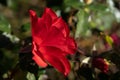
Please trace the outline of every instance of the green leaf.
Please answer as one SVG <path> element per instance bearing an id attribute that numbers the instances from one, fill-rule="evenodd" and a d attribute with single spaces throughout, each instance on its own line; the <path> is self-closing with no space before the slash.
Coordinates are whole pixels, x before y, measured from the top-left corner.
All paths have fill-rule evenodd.
<path id="1" fill-rule="evenodd" d="M 105 40 L 106 38 L 107 43 L 111 46 L 112 46 L 113 42 L 112 38 L 110 36 L 106 35 Z"/>
<path id="2" fill-rule="evenodd" d="M 95 12 L 96 11 L 93 12 L 94 14 L 91 21 L 90 22 L 90 26 L 92 27 L 96 27 L 101 30 L 105 30 L 110 29 L 113 22 L 114 21 L 116 21 L 116 19 L 114 15 L 109 11 L 101 11 Z"/>
<path id="3" fill-rule="evenodd" d="M 68 7 L 70 7 L 77 8 L 77 9 L 83 6 L 85 4 L 82 3 L 78 0 L 64 0 L 64 5 Z"/>
<path id="4" fill-rule="evenodd" d="M 77 26 L 75 34 L 75 38 L 77 38 L 81 36 L 85 36 L 87 32 L 89 27 L 88 22 L 88 15 L 84 10 L 80 10 L 77 14 L 78 22 L 77 21 Z"/>
<path id="5" fill-rule="evenodd" d="M 100 26 L 103 26 L 100 28 L 103 28 L 103 30 L 110 29 L 113 22 L 114 20 L 115 22 L 115 17 L 111 12 L 107 12 L 103 14 L 97 17 L 99 18 L 96 19 L 100 19 L 101 23 Z"/>
<path id="6" fill-rule="evenodd" d="M 29 80 L 36 80 L 35 75 L 29 72 L 28 71 L 26 78 Z"/>
<path id="7" fill-rule="evenodd" d="M 96 3 L 88 6 L 92 11 L 98 11 L 102 12 L 106 11 L 107 7 L 108 8 L 105 4 L 100 4 Z"/>
<path id="8" fill-rule="evenodd" d="M 11 33 L 11 26 L 4 16 L 0 15 L 0 31 L 7 32 L 7 33 Z"/>
<path id="9" fill-rule="evenodd" d="M 21 31 L 24 32 L 30 31 L 30 23 L 27 23 L 21 26 Z"/>

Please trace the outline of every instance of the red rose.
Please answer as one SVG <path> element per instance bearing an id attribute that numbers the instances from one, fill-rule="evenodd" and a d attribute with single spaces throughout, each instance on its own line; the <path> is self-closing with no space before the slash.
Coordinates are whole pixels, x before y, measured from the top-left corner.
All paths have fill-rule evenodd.
<path id="1" fill-rule="evenodd" d="M 111 37 L 113 41 L 113 43 L 115 47 L 119 47 L 120 45 L 120 37 L 117 37 L 119 36 L 115 33 L 111 34 Z"/>
<path id="2" fill-rule="evenodd" d="M 97 68 L 101 70 L 102 72 L 107 73 L 108 71 L 109 66 L 108 65 L 105 61 L 104 59 L 100 58 L 93 58 L 92 62 L 92 66 Z"/>
<path id="3" fill-rule="evenodd" d="M 64 20 L 60 17 L 59 19 L 56 14 L 49 8 L 46 8 L 41 18 L 37 17 L 36 13 L 32 10 L 30 10 L 30 14 L 32 26 L 32 36 L 33 40 L 32 43 L 33 49 L 32 47 L 32 52 L 34 56 L 33 58 L 38 65 L 42 67 L 46 67 L 49 63 L 50 64 L 59 71 L 63 73 L 64 75 L 68 75 L 68 74 L 70 71 L 70 64 L 66 57 L 66 55 L 70 54 L 74 54 L 77 48 L 75 43 L 74 39 L 69 36 L 69 34 L 70 32 L 68 27 Z"/>

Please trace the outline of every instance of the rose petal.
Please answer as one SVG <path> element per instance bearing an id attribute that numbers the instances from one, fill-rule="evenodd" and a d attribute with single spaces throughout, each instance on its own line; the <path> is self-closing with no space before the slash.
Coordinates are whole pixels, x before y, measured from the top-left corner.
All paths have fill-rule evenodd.
<path id="1" fill-rule="evenodd" d="M 47 64 L 43 59 L 42 54 L 38 51 L 36 50 L 38 50 L 37 47 L 33 41 L 33 51 L 32 52 L 34 56 L 33 55 L 33 59 L 39 66 L 44 67 L 48 66 L 47 65 Z"/>
<path id="2" fill-rule="evenodd" d="M 58 18 L 52 25 L 52 26 L 58 28 L 56 29 L 60 29 L 59 30 L 63 35 L 64 37 L 68 37 L 69 35 L 69 29 L 67 25 L 62 18 Z"/>
<path id="3" fill-rule="evenodd" d="M 68 61 L 65 57 L 65 56 L 60 54 L 64 53 L 60 50 L 56 48 L 52 47 L 40 47 L 40 50 L 42 54 L 45 54 L 43 55 L 45 60 L 49 63 L 59 71 L 65 75 L 67 75 L 70 71 L 70 65 Z"/>
<path id="4" fill-rule="evenodd" d="M 52 12 L 54 11 L 49 8 L 45 8 L 44 12 L 42 16 L 43 19 L 47 19 L 49 14 L 50 18 L 51 16 L 52 22 L 57 18 L 57 15 L 54 13 L 56 12 Z"/>
<path id="5" fill-rule="evenodd" d="M 45 46 L 49 46 L 58 48 L 67 53 L 64 54 L 71 54 L 75 53 L 75 52 L 77 48 L 75 47 L 77 47 L 74 40 L 72 39 L 74 38 L 66 37 L 66 39 L 60 31 L 62 31 L 55 27 L 52 27 L 50 32 L 47 34 L 49 34 L 43 44 Z"/>
<path id="6" fill-rule="evenodd" d="M 33 58 L 32 58 L 37 64 L 38 65 L 41 67 L 47 67 L 47 63 L 43 61 L 40 57 L 41 56 L 35 55 L 37 53 L 33 52 L 34 54 Z"/>
<path id="7" fill-rule="evenodd" d="M 77 46 L 74 39 L 69 37 L 66 42 L 67 43 L 67 47 L 66 52 L 68 52 L 70 54 L 74 54 L 76 52 L 77 48 Z"/>
<path id="8" fill-rule="evenodd" d="M 35 11 L 31 10 L 29 10 L 31 21 L 33 27 L 34 25 L 37 21 L 38 19 Z"/>

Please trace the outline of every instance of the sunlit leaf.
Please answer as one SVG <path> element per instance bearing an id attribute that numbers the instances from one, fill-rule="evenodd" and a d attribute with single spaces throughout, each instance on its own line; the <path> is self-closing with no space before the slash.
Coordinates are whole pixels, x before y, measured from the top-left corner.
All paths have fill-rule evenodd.
<path id="1" fill-rule="evenodd" d="M 107 43 L 111 46 L 112 46 L 113 42 L 112 38 L 110 36 L 106 35 L 105 40 L 106 38 Z"/>
<path id="2" fill-rule="evenodd" d="M 4 33 L 2 34 L 11 40 L 11 42 L 16 43 L 17 43 L 21 40 L 16 36 L 6 32 L 2 32 Z"/>
<path id="3" fill-rule="evenodd" d="M 101 30 L 103 30 L 110 29 L 113 22 L 114 21 L 116 20 L 114 15 L 110 12 L 108 11 L 103 11 L 105 12 L 98 11 L 100 12 L 94 12 L 94 14 L 91 21 L 88 23 L 90 23 L 90 27 L 95 28 L 96 27 Z"/>
<path id="4" fill-rule="evenodd" d="M 35 75 L 29 72 L 28 71 L 26 78 L 29 80 L 36 80 Z"/>
<path id="5" fill-rule="evenodd" d="M 89 57 L 87 57 L 82 60 L 82 64 L 88 64 L 91 58 Z"/>
<path id="6" fill-rule="evenodd" d="M 77 14 L 78 21 L 77 24 L 76 28 L 77 26 L 75 34 L 75 38 L 77 38 L 81 36 L 85 36 L 87 31 L 89 27 L 88 22 L 88 15 L 84 10 L 80 10 Z"/>
<path id="7" fill-rule="evenodd" d="M 47 80 L 48 78 L 48 76 L 44 74 L 43 74 L 39 76 L 38 80 Z"/>
<path id="8" fill-rule="evenodd" d="M 114 17 L 115 16 L 117 21 L 120 22 L 120 10 L 116 8 L 114 2 L 115 1 L 115 2 L 118 1 L 117 3 L 119 4 L 119 1 L 120 0 L 111 0 L 107 0 L 108 8 L 109 6 L 109 10 L 113 15 L 114 13 Z"/>

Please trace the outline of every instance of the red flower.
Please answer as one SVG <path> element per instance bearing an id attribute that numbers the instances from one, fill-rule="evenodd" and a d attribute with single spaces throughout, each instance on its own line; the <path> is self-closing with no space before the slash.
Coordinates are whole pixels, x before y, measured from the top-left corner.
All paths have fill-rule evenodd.
<path id="1" fill-rule="evenodd" d="M 120 45 L 120 39 L 116 33 L 113 33 L 111 36 L 111 37 L 113 40 L 113 42 L 114 46 L 119 47 Z"/>
<path id="2" fill-rule="evenodd" d="M 32 10 L 30 10 L 30 14 L 32 25 L 32 39 L 33 37 L 32 46 L 33 44 L 32 52 L 34 55 L 33 59 L 34 59 L 37 64 L 42 67 L 46 67 L 49 63 L 50 64 L 55 68 L 61 72 L 65 75 L 67 75 L 70 71 L 70 64 L 66 57 L 66 55 L 75 53 L 76 49 L 76 45 L 74 39 L 69 36 L 69 29 L 67 25 L 63 19 L 60 17 L 59 19 L 57 16 L 50 8 L 46 8 L 41 18 L 37 17 L 36 13 Z"/>
<path id="3" fill-rule="evenodd" d="M 92 62 L 92 66 L 97 68 L 101 70 L 102 72 L 107 73 L 108 71 L 108 67 L 109 67 L 107 63 L 106 61 L 105 63 L 105 60 L 101 58 L 93 58 Z"/>

